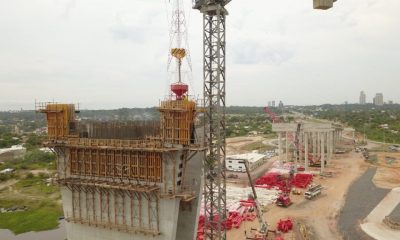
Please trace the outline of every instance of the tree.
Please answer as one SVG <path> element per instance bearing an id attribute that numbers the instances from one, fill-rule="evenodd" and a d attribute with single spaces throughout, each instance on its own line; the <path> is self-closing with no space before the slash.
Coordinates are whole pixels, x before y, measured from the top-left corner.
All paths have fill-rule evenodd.
<path id="1" fill-rule="evenodd" d="M 42 143 L 42 137 L 38 135 L 34 134 L 30 134 L 28 137 L 27 142 L 26 140 L 25 147 L 28 149 L 26 150 L 31 150 L 35 148 L 40 147 Z"/>

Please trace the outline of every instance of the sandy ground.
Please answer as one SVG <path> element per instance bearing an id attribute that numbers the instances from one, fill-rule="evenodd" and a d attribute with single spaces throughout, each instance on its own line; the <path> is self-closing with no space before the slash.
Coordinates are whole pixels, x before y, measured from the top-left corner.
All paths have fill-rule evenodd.
<path id="1" fill-rule="evenodd" d="M 400 202 L 400 188 L 395 188 L 386 196 L 366 218 L 361 225 L 361 228 L 369 235 L 374 238 L 378 240 L 396 240 L 400 239 L 400 231 L 391 229 L 382 222 L 385 216 L 389 215 L 393 210 Z"/>
<path id="2" fill-rule="evenodd" d="M 289 217 L 296 220 L 301 220 L 311 227 L 315 239 L 341 239 L 341 236 L 336 227 L 336 218 L 344 202 L 344 197 L 350 184 L 359 176 L 364 172 L 367 167 L 360 154 L 352 152 L 351 153 L 340 155 L 340 158 L 334 158 L 329 166 L 325 170 L 334 173 L 334 177 L 330 178 L 325 178 L 318 176 L 314 177 L 314 182 L 323 185 L 324 189 L 322 194 L 314 200 L 306 200 L 302 195 L 296 196 L 292 195 L 293 204 L 287 208 L 281 208 L 274 205 L 268 206 L 269 211 L 265 213 L 264 217 L 270 225 L 270 229 L 275 229 L 277 222 L 281 219 Z M 240 240 L 245 239 L 244 230 L 257 227 L 257 221 L 247 222 L 239 229 L 235 229 L 228 232 L 228 239 L 233 240 Z M 294 237 L 292 232 L 291 235 L 284 239 L 290 239 Z"/>
<path id="3" fill-rule="evenodd" d="M 225 141 L 227 141 L 226 152 L 227 150 L 227 155 L 238 154 L 249 152 L 242 149 L 245 146 L 252 143 L 264 140 L 266 139 L 261 136 L 252 136 L 250 137 L 239 137 L 229 138 Z"/>
<path id="4" fill-rule="evenodd" d="M 377 164 L 378 168 L 377 174 L 375 176 L 373 180 L 376 186 L 383 188 L 391 189 L 393 188 L 400 187 L 400 153 L 383 153 L 383 152 L 377 154 L 378 160 Z"/>
<path id="5" fill-rule="evenodd" d="M 30 170 L 31 173 L 35 175 L 37 175 L 41 173 L 46 174 L 50 174 L 51 172 L 47 169 L 39 169 L 35 170 Z"/>
<path id="6" fill-rule="evenodd" d="M 4 189 L 13 185 L 19 181 L 15 179 L 10 179 L 12 180 L 9 180 L 5 182 L 1 182 L 0 185 L 0 191 Z"/>

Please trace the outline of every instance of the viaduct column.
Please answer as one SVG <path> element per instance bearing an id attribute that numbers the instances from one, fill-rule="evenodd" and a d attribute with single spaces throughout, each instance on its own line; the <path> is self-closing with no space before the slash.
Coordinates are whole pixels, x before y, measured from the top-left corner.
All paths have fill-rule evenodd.
<path id="1" fill-rule="evenodd" d="M 325 165 L 325 134 L 327 133 L 320 133 L 321 141 L 321 147 L 320 145 L 321 149 L 321 173 L 325 172 L 324 171 Z"/>
<path id="2" fill-rule="evenodd" d="M 289 153 L 288 142 L 288 132 L 284 132 L 286 133 L 286 147 L 285 145 L 286 149 L 286 161 L 289 161 L 289 156 L 288 158 Z"/>
<path id="3" fill-rule="evenodd" d="M 305 132 L 304 134 L 305 142 L 304 140 L 305 144 L 304 148 L 305 152 L 305 171 L 308 171 L 309 169 L 308 154 L 308 134 L 310 133 Z"/>
<path id="4" fill-rule="evenodd" d="M 311 132 L 312 136 L 312 140 L 313 156 L 313 160 L 315 161 L 317 154 L 317 141 L 316 134 L 313 130 L 313 132 Z"/>
<path id="5" fill-rule="evenodd" d="M 330 132 L 330 158 L 329 156 L 330 160 L 331 160 L 333 156 L 334 147 L 333 132 Z"/>
<path id="6" fill-rule="evenodd" d="M 304 136 L 302 132 L 300 132 L 298 137 L 299 139 L 299 161 L 301 164 L 304 155 L 302 151 L 304 144 L 304 140 L 303 138 Z"/>
<path id="7" fill-rule="evenodd" d="M 282 160 L 281 156 L 282 148 L 282 144 L 281 140 L 282 141 L 281 137 L 282 133 L 280 132 L 278 132 L 278 152 L 279 150 L 278 155 L 279 157 L 278 158 L 280 162 Z"/>
<path id="8" fill-rule="evenodd" d="M 327 132 L 326 135 L 326 158 L 327 164 L 329 164 L 331 160 L 331 132 Z"/>

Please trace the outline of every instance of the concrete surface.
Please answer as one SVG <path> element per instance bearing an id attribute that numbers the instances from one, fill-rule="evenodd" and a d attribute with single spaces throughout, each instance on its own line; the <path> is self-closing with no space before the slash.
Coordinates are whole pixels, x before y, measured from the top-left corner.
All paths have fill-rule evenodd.
<path id="1" fill-rule="evenodd" d="M 390 190 L 378 188 L 373 184 L 372 180 L 377 170 L 376 168 L 369 168 L 363 175 L 356 180 L 354 182 L 350 187 L 348 192 L 344 206 L 341 211 L 339 215 L 338 222 L 338 227 L 345 240 L 350 239 L 373 239 L 367 236 L 360 228 L 359 224 L 376 206 L 387 194 Z"/>
<path id="2" fill-rule="evenodd" d="M 192 186 L 192 190 L 195 191 L 197 198 L 193 199 L 190 203 L 185 203 L 181 202 L 178 217 L 176 239 L 184 239 L 191 240 L 196 239 L 198 223 L 201 205 L 201 197 L 203 193 L 203 187 L 204 183 L 203 178 L 203 167 L 202 169 L 204 154 L 202 153 L 198 153 L 187 163 L 186 176 L 187 182 Z"/>
<path id="3" fill-rule="evenodd" d="M 400 201 L 395 208 L 391 213 L 389 216 L 391 219 L 397 222 L 400 222 Z"/>
<path id="4" fill-rule="evenodd" d="M 383 223 L 383 219 L 387 216 L 391 214 L 395 208 L 399 205 L 400 201 L 400 188 L 396 188 L 386 195 L 386 196 L 371 212 L 363 222 L 361 225 L 362 230 L 370 236 L 377 240 L 396 240 L 400 239 L 400 231 L 392 229 L 387 226 Z"/>

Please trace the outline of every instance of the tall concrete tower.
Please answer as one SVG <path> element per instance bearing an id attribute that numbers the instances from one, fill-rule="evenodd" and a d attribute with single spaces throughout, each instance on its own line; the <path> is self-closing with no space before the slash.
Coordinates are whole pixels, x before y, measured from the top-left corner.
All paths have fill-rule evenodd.
<path id="1" fill-rule="evenodd" d="M 366 104 L 366 95 L 364 91 L 361 91 L 360 94 L 359 100 L 359 104 L 363 105 Z"/>
<path id="2" fill-rule="evenodd" d="M 57 181 L 60 186 L 68 240 L 107 240 L 111 239 L 126 240 L 161 240 L 194 239 L 197 229 L 196 225 L 200 208 L 200 197 L 202 193 L 202 164 L 204 153 L 195 132 L 195 121 L 197 110 L 196 101 L 191 100 L 186 96 L 177 96 L 183 91 L 174 91 L 179 93 L 175 96 L 160 103 L 160 122 L 82 122 L 77 120 L 75 106 L 70 104 L 41 104 L 35 109 L 47 115 L 48 131 L 48 139 L 45 145 L 53 149 L 57 157 Z"/>
<path id="3" fill-rule="evenodd" d="M 58 176 L 57 180 L 60 186 L 68 240 L 108 240 L 112 239 L 125 240 L 159 240 L 194 239 L 197 233 L 197 225 L 203 188 L 202 166 L 205 156 L 205 148 L 201 146 L 202 140 L 197 138 L 196 129 L 197 101 L 189 98 L 189 86 L 185 82 L 185 73 L 191 72 L 190 56 L 188 50 L 186 26 L 182 0 L 174 0 L 173 5 L 170 36 L 170 51 L 168 65 L 168 71 L 172 77 L 167 99 L 159 103 L 160 122 L 82 122 L 77 120 L 75 106 L 70 104 L 38 104 L 37 111 L 47 114 L 48 138 L 47 146 L 53 149 L 57 156 Z"/>

